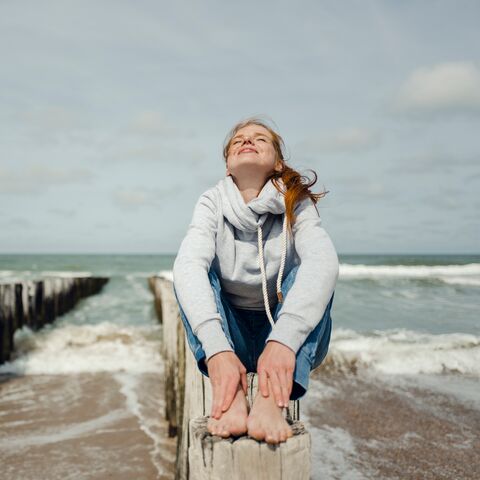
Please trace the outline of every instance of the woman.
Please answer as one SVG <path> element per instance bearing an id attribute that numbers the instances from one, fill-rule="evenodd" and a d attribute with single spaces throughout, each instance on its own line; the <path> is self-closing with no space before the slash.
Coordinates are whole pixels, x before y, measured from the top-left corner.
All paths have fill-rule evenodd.
<path id="1" fill-rule="evenodd" d="M 282 150 L 283 140 L 269 125 L 255 116 L 234 126 L 227 137 L 223 150 L 227 176 L 202 194 L 195 205 L 192 221 L 182 242 L 173 266 L 174 290 L 189 344 L 201 372 L 210 378 L 213 393 L 212 408 L 207 427 L 210 433 L 225 437 L 247 433 L 252 437 L 270 443 L 283 442 L 293 433 L 282 412 L 288 401 L 300 398 L 307 390 L 310 371 L 319 366 L 327 353 L 330 340 L 331 324 L 330 312 L 339 271 L 338 257 L 332 241 L 322 226 L 316 203 L 326 192 L 315 194 L 308 189 L 317 181 L 305 184 L 301 175 L 286 164 Z M 248 412 L 246 372 L 258 372 L 259 390 Z"/>

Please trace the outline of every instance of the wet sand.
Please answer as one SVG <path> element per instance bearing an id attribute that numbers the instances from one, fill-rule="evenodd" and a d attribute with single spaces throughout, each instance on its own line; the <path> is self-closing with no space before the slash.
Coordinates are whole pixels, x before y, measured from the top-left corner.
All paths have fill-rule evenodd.
<path id="1" fill-rule="evenodd" d="M 329 371 L 328 363 L 313 371 L 311 377 L 311 387 L 299 413 L 312 435 L 312 478 L 317 479 L 360 479 L 365 478 L 380 479 L 461 479 L 480 479 L 480 412 L 474 403 L 463 402 L 453 396 L 410 384 L 395 384 L 391 379 L 360 375 L 352 372 Z"/>
<path id="2" fill-rule="evenodd" d="M 167 425 L 163 420 L 163 376 L 161 371 L 154 373 L 110 372 L 54 375 L 0 376 L 0 462 L 2 466 L 2 480 L 59 479 L 174 479 L 176 440 L 168 437 Z M 328 360 L 312 373 L 309 390 L 301 403 L 300 415 L 312 437 L 312 479 L 403 479 L 477 479 L 480 468 L 480 410 L 478 405 L 412 382 L 400 382 L 399 377 L 362 374 L 340 368 Z M 472 384 L 472 399 L 476 394 L 476 379 Z"/>
<path id="3" fill-rule="evenodd" d="M 65 375 L 54 375 L 0 376 L 0 458 L 2 480 L 25 480 L 42 478 L 55 479 L 172 479 L 174 475 L 176 440 L 168 437 L 168 428 L 163 420 L 163 382 L 161 373 L 146 373 L 136 374 L 119 372 L 111 373 L 102 372 Z"/>

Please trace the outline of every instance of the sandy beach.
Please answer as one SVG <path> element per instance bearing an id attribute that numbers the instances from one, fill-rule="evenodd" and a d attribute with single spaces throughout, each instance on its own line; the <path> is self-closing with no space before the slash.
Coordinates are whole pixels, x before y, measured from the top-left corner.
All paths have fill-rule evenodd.
<path id="1" fill-rule="evenodd" d="M 166 425 L 162 418 L 163 404 L 161 400 L 163 388 L 162 376 L 158 374 L 133 375 L 122 372 L 112 372 L 63 375 L 52 375 L 2 376 L 0 386 L 0 462 L 2 466 L 2 480 L 37 479 L 44 473 L 49 480 L 86 478 L 93 479 L 172 479 L 174 474 L 175 439 L 168 438 Z"/>
<path id="2" fill-rule="evenodd" d="M 372 377 L 330 370 L 328 362 L 312 373 L 312 386 L 302 406 L 301 414 L 312 435 L 313 478 L 348 479 L 378 478 L 387 479 L 450 479 L 477 479 L 480 468 L 480 411 L 475 404 L 425 387 L 417 386 L 405 377 L 403 385 L 396 377 L 394 383 L 387 378 Z M 456 381 L 446 376 L 445 382 Z"/>

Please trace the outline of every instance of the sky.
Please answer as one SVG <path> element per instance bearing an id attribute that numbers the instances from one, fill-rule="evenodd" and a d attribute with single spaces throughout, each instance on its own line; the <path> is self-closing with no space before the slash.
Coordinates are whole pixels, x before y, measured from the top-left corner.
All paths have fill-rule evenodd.
<path id="1" fill-rule="evenodd" d="M 223 1 L 24 1 L 2 0 L 0 8 L 0 253 L 175 253 L 185 235 L 198 197 L 226 175 L 222 147 L 229 130 L 239 121 L 256 114 L 271 121 L 286 143 L 287 163 L 307 177 L 318 176 L 312 192 L 329 191 L 317 204 L 324 226 L 339 253 L 479 253 L 480 227 L 480 3 L 475 1 L 262 1 L 227 2 Z"/>

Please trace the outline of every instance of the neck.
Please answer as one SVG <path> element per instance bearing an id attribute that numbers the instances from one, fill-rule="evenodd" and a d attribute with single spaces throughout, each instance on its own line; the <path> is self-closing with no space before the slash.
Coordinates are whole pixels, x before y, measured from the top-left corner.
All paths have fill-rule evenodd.
<path id="1" fill-rule="evenodd" d="M 262 177 L 244 178 L 233 177 L 233 175 L 231 175 L 244 200 L 247 205 L 252 199 L 256 198 L 266 183 L 266 179 Z"/>

